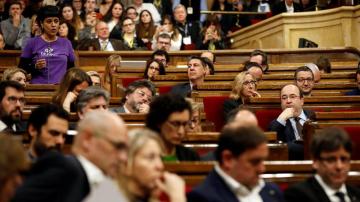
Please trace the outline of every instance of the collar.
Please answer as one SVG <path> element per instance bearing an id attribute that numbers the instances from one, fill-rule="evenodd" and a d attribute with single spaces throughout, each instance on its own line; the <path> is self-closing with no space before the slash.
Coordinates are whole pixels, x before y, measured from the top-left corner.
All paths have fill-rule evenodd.
<path id="1" fill-rule="evenodd" d="M 93 188 L 100 184 L 106 177 L 104 173 L 94 164 L 90 161 L 84 157 L 80 155 L 77 155 L 77 157 L 85 172 L 91 188 Z"/>
<path id="2" fill-rule="evenodd" d="M 109 39 L 103 40 L 99 38 L 100 45 L 103 41 L 104 42 L 109 43 Z"/>
<path id="3" fill-rule="evenodd" d="M 0 131 L 2 131 L 6 129 L 7 127 L 7 125 L 3 122 L 0 120 Z M 14 123 L 12 126 L 12 127 L 14 131 L 16 131 L 16 127 Z"/>
<path id="4" fill-rule="evenodd" d="M 307 119 L 306 115 L 305 114 L 303 109 L 298 117 L 300 118 L 300 120 L 305 122 Z M 295 121 L 295 120 L 293 117 L 292 119 Z"/>
<path id="5" fill-rule="evenodd" d="M 223 171 L 219 165 L 220 164 L 216 164 L 215 166 L 215 170 L 225 182 L 225 183 L 236 196 L 240 196 L 244 197 L 249 195 L 253 193 L 259 193 L 264 186 L 265 186 L 265 183 L 261 178 L 258 183 L 254 188 L 250 190 L 245 186 L 240 183 Z"/>
<path id="6" fill-rule="evenodd" d="M 123 106 L 125 113 L 128 113 L 126 114 L 131 113 L 130 110 L 129 111 L 125 104 Z"/>
<path id="7" fill-rule="evenodd" d="M 323 189 L 328 197 L 334 196 L 336 192 L 341 192 L 345 194 L 345 196 L 348 195 L 347 192 L 345 184 L 342 184 L 340 188 L 341 189 L 336 190 L 327 185 L 323 180 L 320 175 L 316 174 L 315 173 L 315 178 Z"/>
<path id="8" fill-rule="evenodd" d="M 294 4 L 293 4 L 290 6 L 287 5 L 285 1 L 284 2 L 287 10 L 288 12 L 291 8 L 293 12 L 294 9 Z"/>

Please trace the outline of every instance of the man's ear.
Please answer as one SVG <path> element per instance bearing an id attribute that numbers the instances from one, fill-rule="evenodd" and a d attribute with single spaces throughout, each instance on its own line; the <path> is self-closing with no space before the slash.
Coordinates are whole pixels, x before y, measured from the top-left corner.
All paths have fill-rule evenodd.
<path id="1" fill-rule="evenodd" d="M 319 166 L 319 161 L 317 160 L 313 160 L 313 162 L 312 166 L 314 170 L 317 170 Z"/>
<path id="2" fill-rule="evenodd" d="M 30 124 L 28 128 L 28 132 L 30 136 L 31 140 L 32 139 L 36 138 L 34 137 L 37 136 L 38 132 L 32 124 Z"/>
<path id="3" fill-rule="evenodd" d="M 224 152 L 223 150 L 221 154 L 222 160 L 222 167 L 226 170 L 230 170 L 232 166 L 233 162 L 233 154 L 228 150 L 224 150 Z"/>

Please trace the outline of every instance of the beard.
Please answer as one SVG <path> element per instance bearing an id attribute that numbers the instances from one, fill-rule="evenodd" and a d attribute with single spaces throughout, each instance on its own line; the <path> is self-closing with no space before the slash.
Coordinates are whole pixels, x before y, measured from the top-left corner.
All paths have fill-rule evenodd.
<path id="1" fill-rule="evenodd" d="M 11 125 L 15 123 L 19 123 L 21 121 L 22 117 L 22 112 L 20 108 L 21 107 L 17 107 L 13 110 L 8 113 L 1 107 L 0 106 L 1 116 L 1 121 L 2 121 L 7 125 Z"/>
<path id="2" fill-rule="evenodd" d="M 59 144 L 57 144 L 53 146 L 48 146 L 43 143 L 40 139 L 40 137 L 37 137 L 35 141 L 34 148 L 34 150 L 37 156 L 39 157 L 43 155 L 49 151 L 56 151 L 61 152 L 61 150 L 62 146 Z"/>

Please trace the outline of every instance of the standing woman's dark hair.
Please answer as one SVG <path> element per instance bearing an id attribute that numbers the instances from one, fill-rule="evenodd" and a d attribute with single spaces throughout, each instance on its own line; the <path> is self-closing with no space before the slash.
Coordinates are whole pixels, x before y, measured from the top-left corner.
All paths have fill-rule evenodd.
<path id="1" fill-rule="evenodd" d="M 65 75 L 59 86 L 59 87 L 52 99 L 53 103 L 63 107 L 66 111 L 70 112 L 71 111 L 75 111 L 73 104 L 81 90 L 87 88 L 87 87 L 92 85 L 92 82 L 90 76 L 89 77 L 87 73 L 82 70 L 78 68 L 73 68 L 69 70 L 68 70 Z"/>
<path id="2" fill-rule="evenodd" d="M 147 79 L 151 80 L 157 75 L 165 75 L 166 73 L 163 63 L 158 60 L 153 59 L 149 59 L 146 64 L 146 67 L 144 71 L 144 78 Z"/>
<path id="3" fill-rule="evenodd" d="M 24 69 L 24 70 L 32 75 L 31 84 L 58 84 L 64 76 L 67 69 L 74 66 L 75 57 L 71 42 L 68 39 L 56 36 L 59 30 L 60 17 L 59 10 L 56 6 L 46 6 L 41 8 L 38 13 L 37 20 L 42 30 L 42 35 L 29 39 L 22 52 L 20 60 L 19 67 Z"/>

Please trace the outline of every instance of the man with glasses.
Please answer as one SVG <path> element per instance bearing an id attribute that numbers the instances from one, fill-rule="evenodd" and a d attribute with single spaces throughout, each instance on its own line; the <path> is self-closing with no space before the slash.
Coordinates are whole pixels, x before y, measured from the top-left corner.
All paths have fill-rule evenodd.
<path id="1" fill-rule="evenodd" d="M 182 145 L 182 141 L 186 136 L 188 130 L 191 123 L 190 121 L 192 116 L 192 109 L 189 102 L 186 101 L 182 96 L 178 95 L 168 94 L 164 94 L 154 99 L 154 100 L 150 105 L 150 110 L 146 118 L 146 127 L 151 129 L 158 133 L 164 142 L 165 149 L 164 153 L 166 161 L 198 161 L 199 157 L 197 153 L 193 150 Z"/>
<path id="2" fill-rule="evenodd" d="M 291 187 L 285 191 L 285 197 L 287 201 L 296 202 L 301 202 L 305 201 L 310 202 L 321 202 L 325 201 L 340 202 L 351 202 L 359 201 L 360 197 L 360 190 L 357 188 L 349 186 L 345 184 L 350 170 L 350 164 L 352 149 L 352 142 L 344 130 L 339 128 L 331 127 L 323 129 L 320 133 L 315 135 L 311 144 L 311 151 L 313 162 L 313 167 L 316 171 L 316 174 L 305 181 Z"/>
<path id="3" fill-rule="evenodd" d="M 274 120 L 270 123 L 269 130 L 272 131 L 277 131 L 277 139 L 287 143 L 288 147 L 289 155 L 289 160 L 303 160 L 304 156 L 303 136 L 302 129 L 305 122 L 310 119 L 313 120 L 315 119 L 315 113 L 312 111 L 303 109 L 304 101 L 303 94 L 299 87 L 293 84 L 288 84 L 281 88 L 280 96 L 281 104 L 282 111 L 278 118 Z"/>
<path id="4" fill-rule="evenodd" d="M 67 134 L 69 126 L 68 119 L 69 121 L 69 115 L 63 108 L 58 106 L 54 104 L 46 104 L 40 106 L 32 111 L 28 121 L 27 133 L 29 134 L 31 140 L 29 149 L 27 154 L 29 158 L 34 163 L 38 158 L 46 153 L 50 150 L 54 150 L 61 151 L 65 142 L 65 138 Z"/>
<path id="5" fill-rule="evenodd" d="M 0 84 L 0 98 L 1 102 L 0 107 L 0 130 L 8 133 L 23 132 L 25 131 L 25 124 L 21 122 L 23 109 L 25 104 L 25 97 L 24 93 L 25 89 L 23 85 L 15 81 L 2 81 Z"/>
<path id="6" fill-rule="evenodd" d="M 155 96 L 156 92 L 154 84 L 150 81 L 143 79 L 142 80 L 138 80 L 131 83 L 129 85 L 126 89 L 124 98 L 121 101 L 122 106 L 117 108 L 112 108 L 111 111 L 118 113 L 148 113 L 149 109 L 149 105 L 152 100 L 152 97 Z"/>
<path id="7" fill-rule="evenodd" d="M 83 119 L 88 112 L 96 110 L 107 110 L 109 105 L 110 95 L 107 91 L 97 86 L 91 86 L 87 88 L 82 90 L 79 94 L 76 101 L 77 111 L 77 113 L 79 117 L 79 119 Z"/>
<path id="8" fill-rule="evenodd" d="M 284 201 L 281 191 L 275 184 L 266 182 L 259 176 L 266 171 L 264 163 L 270 153 L 267 144 L 267 139 L 263 132 L 258 128 L 254 126 L 247 127 L 227 127 L 221 132 L 218 143 L 218 147 L 215 153 L 216 159 L 218 163 L 215 167 L 209 174 L 203 183 L 193 189 L 188 195 L 188 202 L 217 202 L 224 201 L 229 202 L 252 201 L 275 202 Z"/>
<path id="9" fill-rule="evenodd" d="M 154 51 L 151 56 L 151 59 L 160 61 L 163 64 L 165 68 L 167 68 L 170 62 L 170 58 L 168 53 L 166 51 L 162 50 L 161 50 L 157 49 L 159 50 Z"/>
<path id="10" fill-rule="evenodd" d="M 207 71 L 206 65 L 202 58 L 198 56 L 192 56 L 188 61 L 187 65 L 188 69 L 187 73 L 188 73 L 189 82 L 181 84 L 179 84 L 175 86 L 171 89 L 171 93 L 176 94 L 178 94 L 184 97 L 190 97 L 191 95 L 191 91 L 197 87 L 197 85 L 202 84 L 204 81 L 206 74 L 206 69 Z"/>
<path id="11" fill-rule="evenodd" d="M 160 33 L 162 34 L 159 34 L 156 40 L 156 50 L 163 50 L 167 52 L 171 51 L 170 50 L 171 44 L 171 36 L 169 34 L 165 33 Z"/>
<path id="12" fill-rule="evenodd" d="M 48 152 L 37 160 L 30 171 L 22 186 L 18 188 L 15 196 L 12 201 L 16 202 L 23 201 L 29 201 L 46 202 L 50 201 L 77 202 L 83 201 L 87 195 L 98 187 L 102 182 L 106 181 L 110 178 L 117 179 L 119 176 L 119 168 L 125 165 L 127 158 L 128 139 L 126 126 L 122 119 L 117 115 L 108 111 L 94 111 L 88 113 L 79 123 L 77 129 L 78 133 L 75 138 L 72 148 L 73 155 L 65 156 L 58 152 Z M 118 186 L 114 182 L 113 186 Z"/>
<path id="13" fill-rule="evenodd" d="M 264 73 L 266 73 L 267 72 L 269 68 L 267 59 L 267 55 L 264 51 L 260 50 L 256 49 L 258 50 L 254 50 L 251 54 L 249 60 L 251 62 L 255 62 L 259 64 L 262 68 Z"/>
<path id="14" fill-rule="evenodd" d="M 300 67 L 296 70 L 294 75 L 295 83 L 300 89 L 302 92 L 304 96 L 311 96 L 311 93 L 314 86 L 314 75 L 310 68 L 306 67 L 307 66 L 303 66 L 301 67 Z"/>

